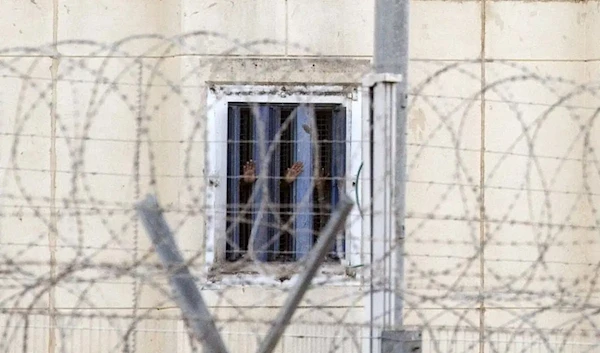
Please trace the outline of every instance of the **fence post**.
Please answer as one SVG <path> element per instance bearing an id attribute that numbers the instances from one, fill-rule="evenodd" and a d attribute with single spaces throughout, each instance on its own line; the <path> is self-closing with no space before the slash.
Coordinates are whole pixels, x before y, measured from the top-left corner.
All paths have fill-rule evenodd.
<path id="1" fill-rule="evenodd" d="M 410 0 L 376 0 L 375 5 L 374 34 L 374 48 L 373 63 L 375 74 L 392 74 L 402 78 L 396 82 L 394 92 L 395 98 L 381 103 L 388 104 L 385 108 L 391 110 L 389 118 L 393 120 L 394 125 L 392 135 L 395 142 L 394 152 L 395 156 L 388 170 L 394 172 L 394 185 L 388 191 L 393 191 L 394 196 L 393 213 L 394 218 L 395 248 L 390 250 L 394 253 L 394 275 L 389 279 L 394 285 L 396 294 L 393 305 L 393 325 L 400 328 L 403 324 L 403 306 L 402 289 L 404 277 L 404 234 L 406 171 L 406 136 L 407 114 L 407 88 L 409 37 L 409 28 Z"/>
<path id="2" fill-rule="evenodd" d="M 136 205 L 136 209 L 153 244 L 170 277 L 170 283 L 175 293 L 175 299 L 189 323 L 195 336 L 200 342 L 204 342 L 208 353 L 227 353 L 227 350 L 207 308 L 180 253 L 155 197 L 148 194 L 145 200 Z M 304 269 L 276 319 L 259 348 L 259 353 L 271 353 L 275 347 L 307 290 L 313 277 L 329 251 L 338 234 L 343 228 L 347 218 L 353 206 L 353 202 L 347 197 L 343 197 L 340 201 L 338 210 L 333 214 L 321 233 L 317 242 L 308 255 Z"/>
<path id="3" fill-rule="evenodd" d="M 300 275 L 296 283 L 292 289 L 277 317 L 260 346 L 258 352 L 261 353 L 271 353 L 275 348 L 280 338 L 292 317 L 298 305 L 309 287 L 311 281 L 333 245 L 337 235 L 343 228 L 353 206 L 352 200 L 346 196 L 339 201 L 337 211 L 333 214 L 319 235 L 317 242 L 308 254 L 304 270 Z"/>
<path id="4" fill-rule="evenodd" d="M 173 289 L 176 301 L 191 328 L 192 332 L 199 342 L 204 343 L 206 353 L 227 353 L 227 350 L 208 309 L 186 265 L 155 197 L 149 194 L 145 199 L 136 205 L 137 212 L 169 276 L 170 284 Z"/>

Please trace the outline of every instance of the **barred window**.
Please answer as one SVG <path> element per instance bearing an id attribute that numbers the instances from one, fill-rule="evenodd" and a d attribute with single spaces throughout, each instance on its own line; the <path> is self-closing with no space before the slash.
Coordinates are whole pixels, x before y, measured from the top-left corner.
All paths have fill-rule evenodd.
<path id="1" fill-rule="evenodd" d="M 339 104 L 263 104 L 230 102 L 228 106 L 227 137 L 227 233 L 226 260 L 235 261 L 246 255 L 252 248 L 260 261 L 276 261 L 280 262 L 300 260 L 308 253 L 338 200 L 343 187 L 346 160 L 346 120 L 344 107 Z M 344 236 L 331 249 L 329 256 L 330 260 L 340 260 L 344 255 Z"/>

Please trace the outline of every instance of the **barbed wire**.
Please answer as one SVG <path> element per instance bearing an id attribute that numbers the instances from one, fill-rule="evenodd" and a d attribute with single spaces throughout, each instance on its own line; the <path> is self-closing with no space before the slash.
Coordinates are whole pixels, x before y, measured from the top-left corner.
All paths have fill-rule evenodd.
<path id="1" fill-rule="evenodd" d="M 256 350 L 306 263 L 298 260 L 304 242 L 313 243 L 340 193 L 351 195 L 356 205 L 327 262 L 323 265 L 277 348 L 281 351 L 362 351 L 371 328 L 384 329 L 367 315 L 370 295 L 389 286 L 389 279 L 377 271 L 396 251 L 388 248 L 382 263 L 369 263 L 369 244 L 379 241 L 361 228 L 372 200 L 363 199 L 362 147 L 360 79 L 371 69 L 367 60 L 326 57 L 300 46 L 305 55 L 292 58 L 261 58 L 262 47 L 285 45 L 271 40 L 242 43 L 214 33 L 197 32 L 169 38 L 146 34 L 107 44 L 90 41 L 63 41 L 52 47 L 0 49 L 0 352 L 91 352 L 198 351 L 203 344 L 194 340 L 174 300 L 168 277 L 136 216 L 135 205 L 146 193 L 156 194 L 188 265 L 230 350 Z M 404 323 L 423 332 L 423 350 L 429 352 L 589 352 L 598 350 L 599 324 L 598 196 L 600 163 L 596 151 L 599 81 L 560 76 L 534 64 L 505 61 L 445 61 L 421 59 L 411 61 L 407 146 L 408 164 L 404 287 L 399 291 L 404 303 Z M 197 55 L 203 42 L 209 39 L 231 44 L 221 55 Z M 268 234 L 265 249 L 252 249 L 260 235 Z M 374 194 L 390 194 L 374 180 Z M 308 166 L 294 171 L 293 162 L 303 160 Z"/>

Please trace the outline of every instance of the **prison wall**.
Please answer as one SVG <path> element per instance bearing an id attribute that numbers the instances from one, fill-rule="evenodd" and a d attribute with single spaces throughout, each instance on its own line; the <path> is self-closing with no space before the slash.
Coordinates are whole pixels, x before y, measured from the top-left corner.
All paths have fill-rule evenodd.
<path id="1" fill-rule="evenodd" d="M 125 347 L 132 352 L 188 352 L 188 336 L 143 229 L 131 207 L 148 192 L 157 194 L 185 256 L 192 256 L 199 283 L 232 351 L 251 351 L 284 300 L 292 283 L 263 276 L 206 278 L 204 260 L 208 211 L 206 156 L 206 98 L 212 84 L 357 84 L 368 70 L 373 50 L 374 1 L 328 0 L 183 0 L 177 1 L 7 0 L 0 2 L 0 63 L 0 233 L 2 282 L 0 324 L 5 335 L 3 349 L 41 352 L 72 351 L 104 352 Z M 423 326 L 437 344 L 425 348 L 438 352 L 461 331 L 464 351 L 492 351 L 503 345 L 505 332 L 525 332 L 533 342 L 547 329 L 572 330 L 585 333 L 592 332 L 599 321 L 590 310 L 596 305 L 597 200 L 598 180 L 594 152 L 599 133 L 594 122 L 595 87 L 585 84 L 598 79 L 600 13 L 597 1 L 458 1 L 416 0 L 411 3 L 409 85 L 405 324 Z M 364 305 L 369 288 L 361 280 L 343 275 L 339 283 L 334 281 L 311 288 L 277 351 L 361 351 L 366 320 Z M 132 333 L 127 329 L 135 317 L 139 319 Z M 165 40 L 188 33 L 189 37 Z"/>

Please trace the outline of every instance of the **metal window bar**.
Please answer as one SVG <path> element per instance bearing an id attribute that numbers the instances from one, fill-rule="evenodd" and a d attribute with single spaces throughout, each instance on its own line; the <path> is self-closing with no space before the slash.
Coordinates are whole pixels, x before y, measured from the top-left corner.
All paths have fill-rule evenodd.
<path id="1" fill-rule="evenodd" d="M 228 179 L 227 200 L 229 205 L 227 217 L 231 232 L 228 236 L 227 259 L 235 261 L 247 251 L 253 224 L 257 221 L 258 211 L 264 196 L 262 189 L 257 191 L 249 210 L 246 205 L 253 192 L 254 185 L 242 183 L 243 165 L 252 158 L 255 162 L 256 174 L 260 174 L 261 162 L 258 127 L 264 126 L 263 138 L 264 150 L 268 149 L 277 133 L 291 115 L 292 123 L 282 133 L 275 152 L 271 157 L 267 175 L 269 206 L 257 227 L 254 248 L 258 251 L 257 258 L 262 261 L 286 261 L 301 259 L 316 241 L 316 236 L 329 217 L 332 209 L 337 203 L 343 187 L 343 178 L 345 170 L 345 111 L 342 106 L 322 105 L 317 106 L 281 104 L 270 105 L 260 104 L 256 118 L 247 104 L 235 103 L 230 106 L 228 121 Z M 324 184 L 325 202 L 318 200 L 318 192 L 313 192 L 314 182 L 311 178 L 314 166 L 314 142 L 319 144 L 319 163 L 328 175 Z M 282 181 L 286 171 L 296 160 L 304 163 L 304 171 L 289 188 Z M 328 257 L 341 258 L 344 252 L 344 237 L 342 233 L 332 247 Z M 292 215 L 293 236 L 283 228 Z M 309 132 L 314 124 L 317 141 L 313 141 Z M 231 222 L 240 222 L 230 228 Z"/>
<path id="2" fill-rule="evenodd" d="M 259 183 L 262 188 L 267 187 L 266 191 L 262 189 L 255 193 L 253 201 L 253 228 L 256 229 L 253 245 L 256 257 L 260 261 L 267 261 L 269 257 L 268 250 L 268 246 L 272 231 L 269 226 L 269 208 L 262 205 L 263 202 L 269 203 L 269 191 L 270 183 Z M 260 176 L 263 166 L 264 158 L 274 134 L 271 130 L 271 125 L 272 111 L 270 107 L 265 105 L 259 105 L 256 110 L 257 114 L 253 123 L 255 141 L 254 141 L 253 155 L 255 162 L 256 170 L 256 174 Z M 267 172 L 267 177 L 272 176 L 271 171 L 271 167 Z M 261 213 L 261 206 L 263 211 Z"/>
<path id="3" fill-rule="evenodd" d="M 241 124 L 240 107 L 231 105 L 228 109 L 228 135 L 227 156 L 228 160 L 227 171 L 229 177 L 227 179 L 227 202 L 229 214 L 227 216 L 227 229 L 231 229 L 228 235 L 226 251 L 226 258 L 234 260 L 238 258 L 241 251 L 240 244 L 240 225 L 243 223 L 240 218 L 241 214 L 240 185 L 242 181 L 240 177 L 241 173 L 241 165 L 240 161 L 241 155 L 241 132 Z"/>
<path id="4" fill-rule="evenodd" d="M 332 136 L 333 123 L 332 119 L 333 115 L 331 109 L 324 110 L 322 109 L 316 109 L 316 115 L 317 137 L 319 148 L 319 168 L 323 170 L 324 174 L 329 174 L 326 180 L 322 180 L 322 185 L 315 183 L 315 191 L 313 195 L 314 209 L 314 236 L 317 237 L 319 232 L 328 220 L 331 207 L 331 199 L 332 143 L 331 144 Z M 325 175 L 318 174 L 318 178 L 325 178 Z"/>
<path id="5" fill-rule="evenodd" d="M 312 187 L 311 176 L 313 169 L 313 144 L 311 135 L 311 131 L 316 130 L 314 126 L 314 106 L 302 104 L 298 107 L 294 127 L 295 138 L 294 155 L 294 160 L 303 163 L 304 167 L 302 172 L 294 183 L 293 203 L 295 207 L 294 238 L 294 255 L 296 260 L 300 260 L 306 256 L 312 247 L 314 242 L 313 235 L 313 220 Z"/>
<path id="6" fill-rule="evenodd" d="M 294 143 L 293 139 L 294 133 L 293 125 L 289 124 L 282 132 L 280 151 L 280 163 L 279 180 L 283 180 L 282 176 L 284 176 L 288 168 L 292 167 L 293 161 L 293 151 Z M 292 199 L 293 192 L 292 187 L 282 182 L 280 189 L 280 202 L 281 224 L 287 226 L 293 214 Z M 277 248 L 278 254 L 276 260 L 283 261 L 291 261 L 294 259 L 293 252 L 293 234 L 287 229 L 281 229 L 279 247 Z M 294 108 L 282 107 L 280 117 L 282 127 L 287 119 L 295 119 L 296 112 Z"/>
<path id="7" fill-rule="evenodd" d="M 333 109 L 333 114 L 331 119 L 332 123 L 332 131 L 331 166 L 331 205 L 330 210 L 336 207 L 344 191 L 345 184 L 344 181 L 346 166 L 346 112 L 343 106 L 338 106 Z M 335 250 L 337 257 L 342 259 L 345 255 L 345 232 L 343 229 L 337 236 Z"/>
<path id="8" fill-rule="evenodd" d="M 241 154 L 241 161 L 244 163 L 253 159 L 254 141 L 255 139 L 253 125 L 254 127 L 254 117 L 249 108 L 250 107 L 244 107 L 241 111 L 241 116 L 240 127 L 241 134 L 240 136 L 242 140 L 240 152 Z M 240 248 L 243 255 L 248 249 L 249 241 L 249 237 L 251 229 L 252 220 L 252 216 L 251 212 L 246 211 L 242 220 L 241 229 L 242 233 L 240 237 L 239 250 Z M 253 189 L 253 185 L 249 184 L 243 184 L 245 187 L 240 190 L 242 194 L 240 208 L 246 208 L 251 197 Z M 242 172 L 241 166 L 238 173 Z"/>
<path id="9" fill-rule="evenodd" d="M 228 234 L 226 252 L 226 258 L 231 261 L 237 260 L 247 251 L 250 231 L 251 217 L 253 213 L 252 209 L 246 209 L 247 203 L 252 193 L 252 185 L 244 183 L 242 179 L 243 165 L 253 158 L 253 144 L 254 136 L 252 127 L 254 126 L 253 117 L 248 108 L 237 105 L 233 105 L 229 107 L 228 125 L 228 139 L 227 154 L 228 162 L 227 171 L 228 175 L 227 192 L 227 202 L 228 206 L 227 223 L 227 227 L 232 231 Z"/>
<path id="10" fill-rule="evenodd" d="M 320 167 L 324 170 L 327 175 L 321 175 L 324 179 L 322 190 L 317 189 L 314 199 L 316 220 L 315 225 L 315 232 L 318 233 L 326 223 L 339 200 L 340 194 L 343 190 L 343 186 L 342 179 L 345 174 L 345 111 L 341 105 L 316 110 L 316 120 L 318 133 L 320 160 Z M 342 230 L 338 235 L 328 255 L 329 258 L 337 260 L 344 257 L 344 233 Z"/>
<path id="11" fill-rule="evenodd" d="M 272 260 L 276 259 L 278 250 L 280 246 L 279 231 L 278 225 L 280 220 L 280 190 L 281 180 L 279 176 L 281 162 L 280 143 L 275 144 L 275 150 L 269 162 L 269 201 L 270 207 L 268 217 L 268 222 L 269 226 L 268 233 L 268 243 L 264 246 L 268 248 L 269 255 L 267 259 Z M 275 136 L 281 127 L 281 111 L 276 107 L 268 107 L 268 129 L 267 134 L 268 138 L 267 147 L 274 143 Z"/>

